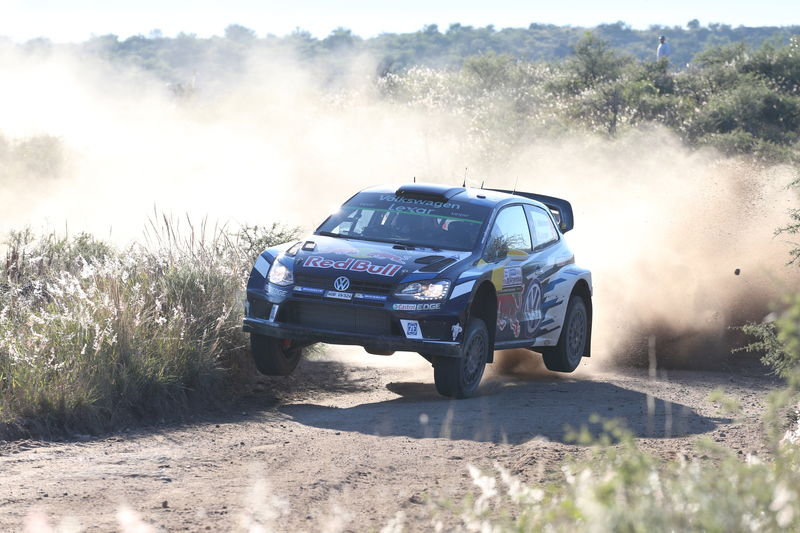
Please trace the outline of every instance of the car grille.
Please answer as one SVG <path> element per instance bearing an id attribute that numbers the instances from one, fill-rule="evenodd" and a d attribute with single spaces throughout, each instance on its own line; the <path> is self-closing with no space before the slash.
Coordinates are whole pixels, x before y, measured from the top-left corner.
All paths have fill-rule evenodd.
<path id="1" fill-rule="evenodd" d="M 355 280 L 351 279 L 347 292 L 359 292 L 378 295 L 390 295 L 395 283 L 384 283 L 373 281 Z M 296 273 L 294 277 L 295 285 L 300 286 L 329 290 L 333 290 L 333 283 L 336 278 Z"/>
<path id="2" fill-rule="evenodd" d="M 286 308 L 282 309 L 279 319 L 283 321 L 301 326 L 318 329 L 336 330 L 343 332 L 376 335 L 391 335 L 391 323 L 389 315 L 383 310 L 366 308 L 349 305 L 340 305 L 321 302 L 312 302 L 294 301 L 286 304 Z"/>

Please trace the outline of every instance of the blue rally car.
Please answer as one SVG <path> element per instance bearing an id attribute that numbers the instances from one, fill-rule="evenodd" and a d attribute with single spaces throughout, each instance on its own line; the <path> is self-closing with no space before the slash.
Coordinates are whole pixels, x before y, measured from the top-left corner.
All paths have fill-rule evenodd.
<path id="1" fill-rule="evenodd" d="M 565 200 L 529 193 L 413 183 L 397 187 L 374 187 L 357 193 L 307 238 L 268 249 L 259 257 L 248 281 L 244 328 L 250 334 L 252 351 L 258 371 L 270 375 L 288 375 L 297 365 L 304 347 L 317 342 L 363 346 L 370 354 L 389 355 L 395 351 L 416 351 L 433 364 L 436 389 L 445 396 L 463 398 L 474 394 L 495 349 L 526 348 L 542 353 L 547 369 L 571 373 L 590 352 L 592 313 L 591 272 L 575 265 L 574 256 L 563 236 L 573 227 L 572 206 Z"/>

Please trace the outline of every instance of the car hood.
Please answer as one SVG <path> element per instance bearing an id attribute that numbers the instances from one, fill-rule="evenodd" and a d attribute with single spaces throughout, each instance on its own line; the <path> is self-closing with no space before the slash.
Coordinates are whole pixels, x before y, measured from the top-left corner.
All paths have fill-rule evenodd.
<path id="1" fill-rule="evenodd" d="M 423 279 L 435 277 L 440 273 L 471 256 L 471 252 L 464 252 L 421 248 L 407 249 L 403 246 L 386 243 L 312 235 L 306 239 L 294 259 L 294 275 L 322 276 L 334 278 L 344 275 L 349 278 L 381 282 L 397 282 L 412 274 L 415 279 Z"/>

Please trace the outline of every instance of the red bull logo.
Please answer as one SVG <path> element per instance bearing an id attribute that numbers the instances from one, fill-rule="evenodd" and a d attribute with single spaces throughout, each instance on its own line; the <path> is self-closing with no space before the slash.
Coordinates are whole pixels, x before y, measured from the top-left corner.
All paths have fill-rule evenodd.
<path id="1" fill-rule="evenodd" d="M 365 259 L 358 259 L 350 258 L 337 261 L 318 256 L 309 256 L 303 263 L 303 267 L 314 268 L 331 269 L 358 272 L 365 272 L 372 275 L 377 275 L 391 277 L 395 275 L 402 267 L 402 265 L 394 263 L 383 265 L 374 264 L 370 261 Z"/>

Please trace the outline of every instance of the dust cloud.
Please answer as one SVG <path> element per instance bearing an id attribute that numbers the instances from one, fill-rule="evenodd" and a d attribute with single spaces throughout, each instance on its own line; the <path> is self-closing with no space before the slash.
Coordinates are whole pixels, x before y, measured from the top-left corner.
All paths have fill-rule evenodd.
<path id="1" fill-rule="evenodd" d="M 657 127 L 640 128 L 611 139 L 578 135 L 532 135 L 508 151 L 509 138 L 481 139 L 479 146 L 469 115 L 456 107 L 401 104 L 382 97 L 374 81 L 375 63 L 368 58 L 357 59 L 333 81 L 285 55 L 254 55 L 241 72 L 230 78 L 205 80 L 198 72 L 197 89 L 192 98 L 177 98 L 163 81 L 146 72 L 60 51 L 35 56 L 3 48 L 0 61 L 0 233 L 30 225 L 34 230 L 87 231 L 123 243 L 139 237 L 154 206 L 161 211 L 241 224 L 284 222 L 312 228 L 359 188 L 385 182 L 428 181 L 461 184 L 466 168 L 468 184 L 534 191 L 570 199 L 575 211 L 576 229 L 567 236 L 579 264 L 593 270 L 595 331 L 591 364 L 635 362 L 648 337 L 655 334 L 660 358 L 689 365 L 715 360 L 730 338 L 728 326 L 763 317 L 783 292 L 797 288 L 796 267 L 785 267 L 787 244 L 772 236 L 798 198 L 785 188 L 795 177 L 789 167 L 765 168 L 743 159 L 727 159 L 714 152 L 687 150 L 674 135 Z M 22 150 L 32 139 L 51 139 L 47 154 Z M 39 156 L 53 160 L 43 169 L 29 164 Z"/>

